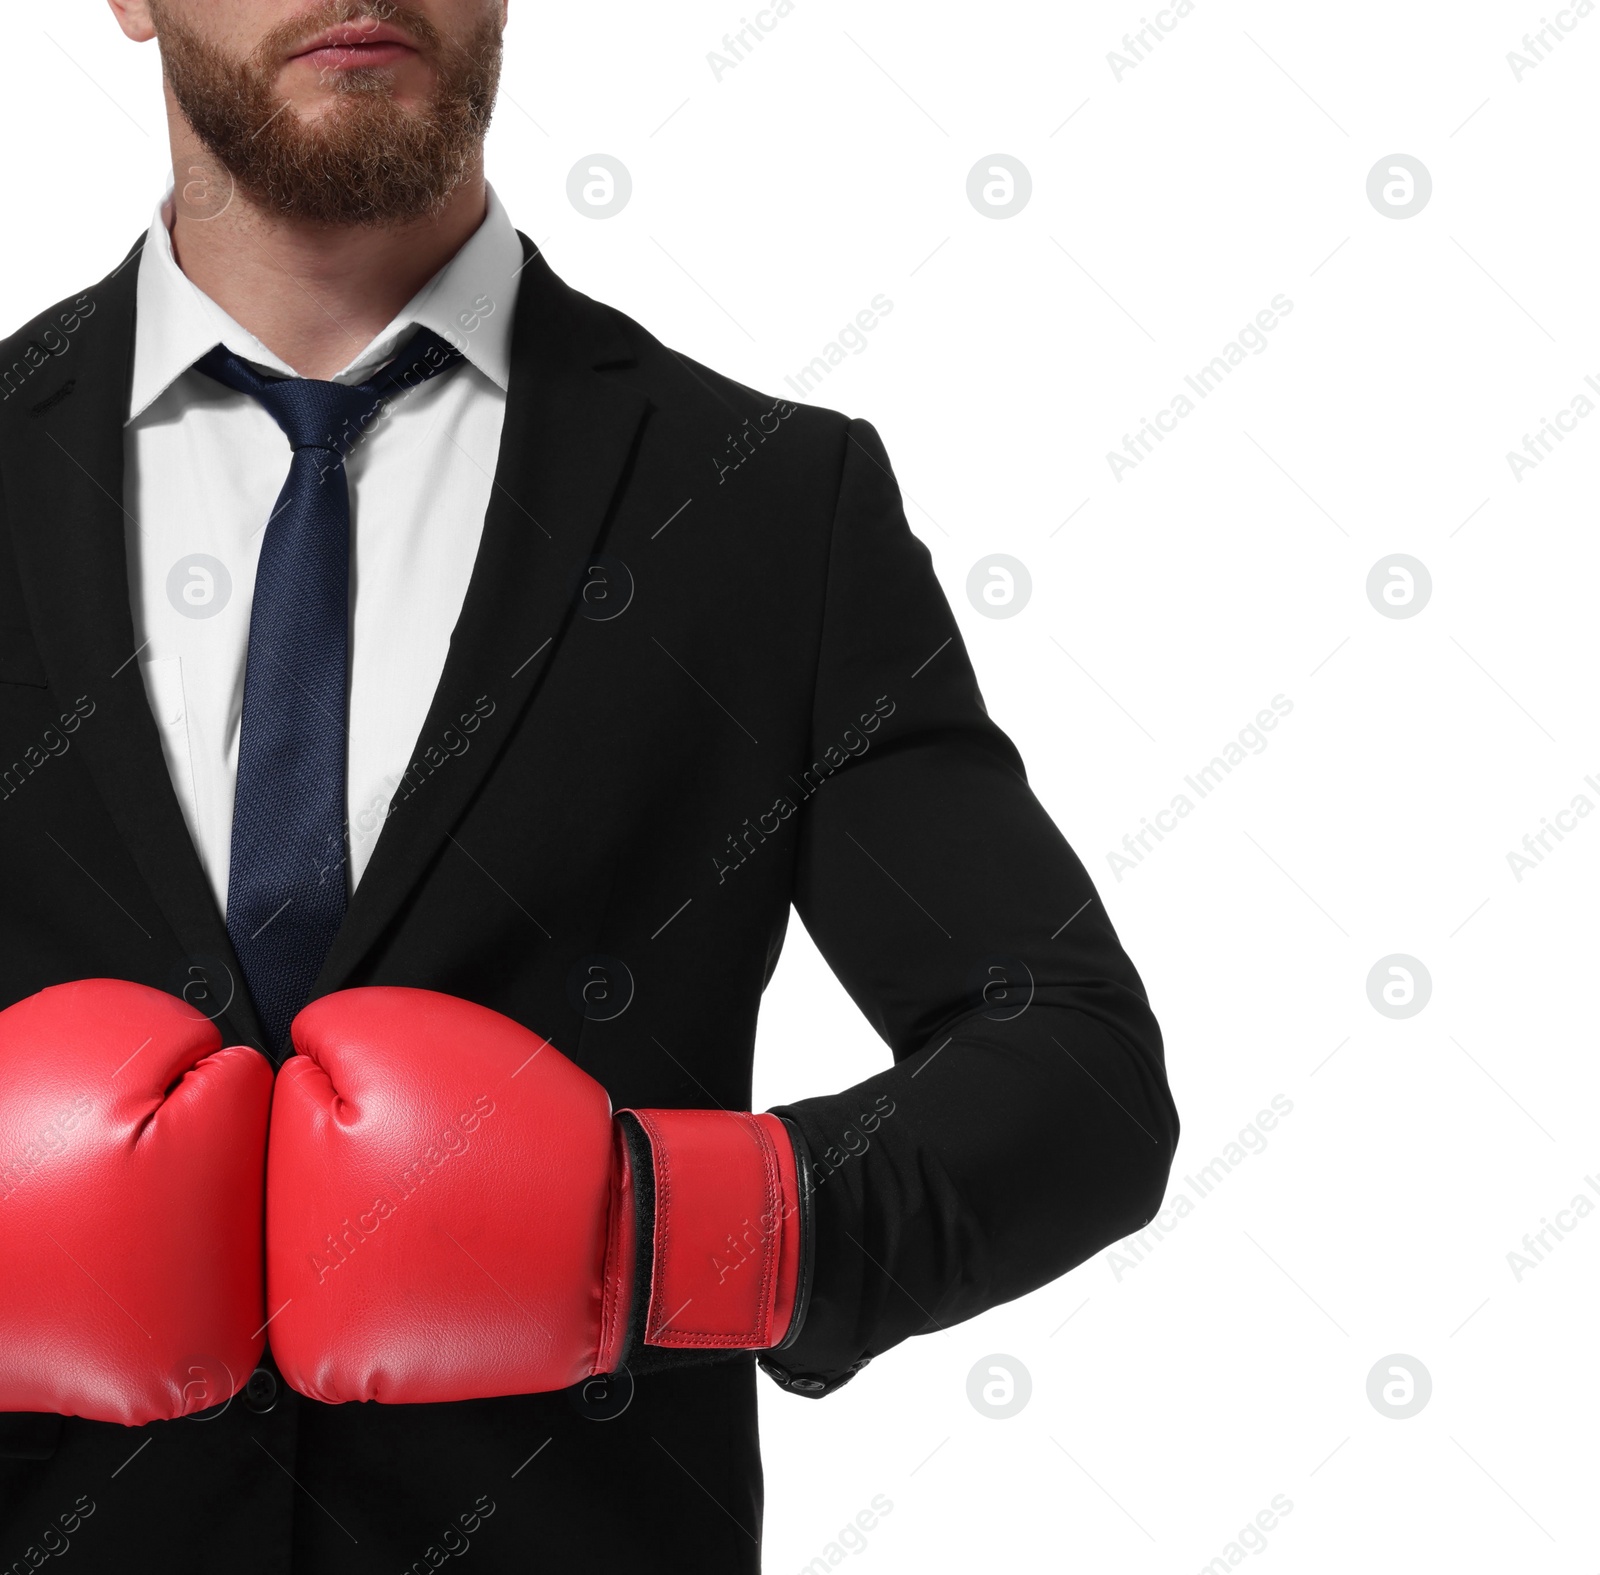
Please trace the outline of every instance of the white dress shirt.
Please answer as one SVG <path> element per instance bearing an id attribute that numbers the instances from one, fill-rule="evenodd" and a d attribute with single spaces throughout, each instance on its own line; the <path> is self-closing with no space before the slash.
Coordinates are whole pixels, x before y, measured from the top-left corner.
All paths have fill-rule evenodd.
<path id="1" fill-rule="evenodd" d="M 173 258 L 171 188 L 155 213 L 138 267 L 135 353 L 125 441 L 126 542 L 139 661 L 178 799 L 221 910 L 226 913 L 232 818 L 253 588 L 264 529 L 289 472 L 291 451 L 283 432 L 260 403 L 193 370 L 193 363 L 220 342 L 261 369 L 292 377 L 293 370 L 188 280 Z M 351 527 L 351 614 L 346 797 L 351 890 L 371 857 L 394 789 L 413 759 L 472 572 L 497 463 L 510 367 L 510 326 L 523 254 L 513 226 L 491 188 L 485 220 L 454 257 L 331 381 L 363 382 L 388 361 L 414 325 L 425 326 L 464 352 L 465 363 L 396 397 L 346 461 Z"/>

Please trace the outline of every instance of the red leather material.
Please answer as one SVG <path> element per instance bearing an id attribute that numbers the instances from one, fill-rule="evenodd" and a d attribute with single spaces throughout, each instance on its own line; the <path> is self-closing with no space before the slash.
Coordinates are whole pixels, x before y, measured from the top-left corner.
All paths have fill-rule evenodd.
<path id="1" fill-rule="evenodd" d="M 308 1004 L 291 1025 L 296 1054 L 279 1071 L 269 1142 L 267 1224 L 268 1333 L 279 1367 L 292 1388 L 319 1401 L 449 1401 L 566 1388 L 596 1373 L 606 1308 L 605 1268 L 613 1194 L 613 1124 L 606 1090 L 547 1042 L 500 1013 L 435 991 L 369 986 L 338 992 Z"/>
<path id="2" fill-rule="evenodd" d="M 322 997 L 300 1012 L 290 1030 L 297 1052 L 278 1073 L 268 1146 L 266 1248 L 269 1336 L 279 1368 L 292 1388 L 318 1401 L 442 1402 L 566 1388 L 622 1365 L 637 1298 L 649 1296 L 647 1344 L 760 1350 L 782 1340 L 794 1306 L 800 1248 L 796 1166 L 787 1128 L 775 1116 L 713 1111 L 637 1111 L 654 1157 L 655 1220 L 638 1222 L 628 1148 L 604 1088 L 540 1036 L 488 1008 L 431 990 L 369 986 Z M 650 1286 L 634 1284 L 638 1230 L 650 1229 L 655 1265 Z"/>
<path id="3" fill-rule="evenodd" d="M 722 1110 L 633 1110 L 649 1138 L 654 1164 L 656 1205 L 653 1267 L 645 1334 L 646 1344 L 672 1348 L 764 1349 L 782 1341 L 792 1315 L 800 1249 L 798 1195 L 792 1143 L 781 1120 L 775 1116 Z"/>
<path id="4" fill-rule="evenodd" d="M 222 1402 L 246 1382 L 264 1345 L 261 1236 L 265 1148 L 273 1069 L 253 1048 L 223 1048 L 217 1026 L 175 996 L 125 980 L 90 979 L 52 987 L 0 1011 L 0 1411 L 54 1412 L 133 1426 L 182 1416 Z"/>

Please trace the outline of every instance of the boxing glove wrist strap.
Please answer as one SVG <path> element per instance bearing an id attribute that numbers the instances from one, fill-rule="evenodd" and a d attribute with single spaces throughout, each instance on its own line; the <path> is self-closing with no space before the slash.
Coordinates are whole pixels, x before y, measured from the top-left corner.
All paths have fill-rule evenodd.
<path id="1" fill-rule="evenodd" d="M 598 1371 L 612 1371 L 625 1359 L 629 1323 L 643 1345 L 678 1350 L 761 1350 L 782 1346 L 797 1330 L 804 1311 L 806 1234 L 803 1229 L 804 1167 L 786 1123 L 775 1115 L 715 1110 L 645 1109 L 619 1112 L 615 1207 L 612 1215 Z M 626 1142 L 628 1122 L 635 1141 Z"/>

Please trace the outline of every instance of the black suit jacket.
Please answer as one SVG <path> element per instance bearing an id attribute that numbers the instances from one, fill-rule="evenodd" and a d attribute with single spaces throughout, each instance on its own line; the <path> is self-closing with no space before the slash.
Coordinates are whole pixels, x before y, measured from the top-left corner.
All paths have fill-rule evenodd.
<path id="1" fill-rule="evenodd" d="M 816 1176 L 813 1291 L 799 1340 L 760 1364 L 794 1393 L 825 1395 L 907 1336 L 945 1326 L 1042 1285 L 1148 1220 L 1161 1200 L 1178 1132 L 1156 1019 L 1086 871 L 1029 789 L 1016 748 L 988 716 L 960 636 L 871 424 L 756 393 L 667 348 L 626 316 L 564 285 L 524 236 L 504 437 L 478 558 L 414 760 L 315 989 L 387 983 L 431 987 L 487 1004 L 547 1036 L 626 1105 L 749 1108 L 756 1015 L 793 907 L 893 1058 L 857 1086 L 780 1108 L 802 1132 Z M 642 1370 L 627 1410 L 608 1421 L 567 1393 L 413 1407 L 305 1402 L 266 1372 L 221 1412 L 138 1429 L 42 1414 L 0 1417 L 0 1567 L 66 1541 L 75 1571 L 395 1572 L 470 1548 L 475 1569 L 755 1570 L 762 1522 L 754 1358 L 744 1355 Z M 218 1018 L 226 1042 L 261 1044 L 261 1031 L 170 780 L 136 660 L 124 547 L 123 432 L 134 338 L 137 245 L 114 274 L 27 324 L 0 347 L 0 1006 L 75 977 L 118 976 L 186 994 Z"/>

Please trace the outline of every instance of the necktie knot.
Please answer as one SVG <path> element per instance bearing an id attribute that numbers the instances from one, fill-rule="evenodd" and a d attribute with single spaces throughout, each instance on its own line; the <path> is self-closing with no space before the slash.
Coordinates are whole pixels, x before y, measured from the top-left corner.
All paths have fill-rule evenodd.
<path id="1" fill-rule="evenodd" d="M 462 355 L 430 330 L 419 327 L 398 357 L 374 377 L 360 384 L 343 384 L 318 379 L 277 377 L 262 373 L 221 344 L 194 363 L 205 375 L 257 400 L 282 428 L 293 450 L 314 449 L 326 451 L 342 460 L 355 446 L 393 393 L 416 385 L 453 366 Z"/>

